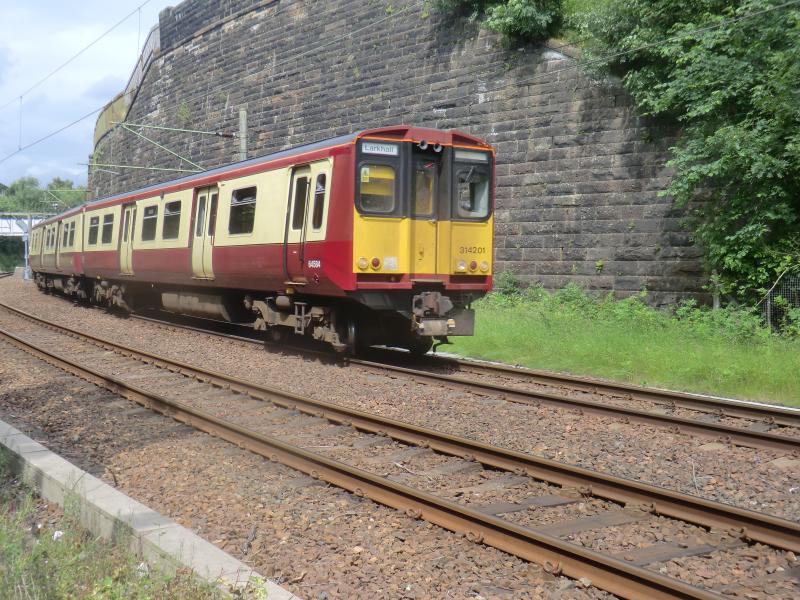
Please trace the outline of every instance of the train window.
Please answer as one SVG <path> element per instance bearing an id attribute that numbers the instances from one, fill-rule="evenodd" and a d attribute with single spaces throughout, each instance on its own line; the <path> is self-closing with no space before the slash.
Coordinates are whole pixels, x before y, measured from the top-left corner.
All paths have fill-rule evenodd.
<path id="1" fill-rule="evenodd" d="M 104 215 L 102 231 L 101 244 L 107 244 L 111 243 L 113 234 L 113 228 L 114 216 L 115 215 L 111 214 Z"/>
<path id="2" fill-rule="evenodd" d="M 360 168 L 360 185 L 359 204 L 361 209 L 366 212 L 381 213 L 391 213 L 395 210 L 396 196 L 396 173 L 394 167 L 381 164 L 363 164 Z"/>
<path id="3" fill-rule="evenodd" d="M 428 216 L 432 215 L 434 207 L 434 198 L 437 185 L 437 162 L 431 160 L 423 159 L 417 161 L 414 170 L 414 189 L 413 216 Z"/>
<path id="4" fill-rule="evenodd" d="M 490 178 L 487 172 L 474 166 L 465 166 L 456 173 L 456 213 L 459 218 L 470 219 L 485 219 L 489 213 L 489 188 Z"/>
<path id="5" fill-rule="evenodd" d="M 229 234 L 247 234 L 252 233 L 254 226 L 257 190 L 255 186 L 236 190 L 232 194 L 229 218 Z"/>
<path id="6" fill-rule="evenodd" d="M 95 245 L 97 244 L 99 225 L 99 217 L 95 216 L 90 218 L 89 226 L 88 241 L 88 245 Z"/>
<path id="7" fill-rule="evenodd" d="M 309 186 L 310 181 L 308 177 L 300 177 L 295 180 L 295 195 L 292 222 L 292 230 L 298 230 L 302 229 L 305 219 Z"/>
<path id="8" fill-rule="evenodd" d="M 162 239 L 177 239 L 179 236 L 181 216 L 181 201 L 174 201 L 165 204 L 164 216 L 162 230 Z"/>
<path id="9" fill-rule="evenodd" d="M 218 195 L 216 192 L 211 195 L 210 199 L 210 203 L 209 210 L 210 211 L 209 218 L 208 235 L 212 238 L 215 234 L 216 219 L 218 199 Z"/>
<path id="10" fill-rule="evenodd" d="M 158 213 L 158 206 L 149 206 L 144 208 L 144 212 L 142 222 L 142 226 L 141 237 L 142 241 L 151 241 L 155 239 Z"/>
<path id="11" fill-rule="evenodd" d="M 203 234 L 205 222 L 206 210 L 206 197 L 207 196 L 203 195 L 198 198 L 198 204 L 196 220 L 195 235 L 197 238 Z"/>
<path id="12" fill-rule="evenodd" d="M 313 209 L 312 224 L 313 229 L 317 230 L 321 229 L 323 221 L 326 185 L 326 174 L 318 174 L 316 181 Z"/>
<path id="13" fill-rule="evenodd" d="M 68 238 L 69 224 L 62 224 L 62 240 L 61 244 L 63 248 L 64 247 L 68 246 Z"/>
<path id="14" fill-rule="evenodd" d="M 68 240 L 68 246 L 73 248 L 74 244 L 75 236 L 76 222 L 73 221 L 70 225 L 70 228 Z"/>

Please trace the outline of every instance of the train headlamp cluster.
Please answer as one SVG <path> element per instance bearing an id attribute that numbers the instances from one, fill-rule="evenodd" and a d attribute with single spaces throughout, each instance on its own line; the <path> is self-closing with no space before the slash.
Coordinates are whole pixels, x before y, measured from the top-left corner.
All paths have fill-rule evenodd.
<path id="1" fill-rule="evenodd" d="M 423 140 L 418 143 L 418 147 L 422 150 L 426 150 L 429 146 L 428 140 Z M 432 148 L 437 153 L 441 153 L 443 148 L 441 144 L 435 143 Z"/>
<path id="2" fill-rule="evenodd" d="M 370 260 L 362 256 L 357 260 L 357 266 L 362 270 L 367 270 L 370 266 L 375 270 L 380 269 L 381 265 L 381 261 L 379 257 L 374 257 Z"/>
<path id="3" fill-rule="evenodd" d="M 455 267 L 455 272 L 462 273 L 470 272 L 475 273 L 479 268 L 481 272 L 486 273 L 489 271 L 490 267 L 488 261 L 484 260 L 479 263 L 475 260 L 473 260 L 468 263 L 464 260 L 457 260 Z"/>

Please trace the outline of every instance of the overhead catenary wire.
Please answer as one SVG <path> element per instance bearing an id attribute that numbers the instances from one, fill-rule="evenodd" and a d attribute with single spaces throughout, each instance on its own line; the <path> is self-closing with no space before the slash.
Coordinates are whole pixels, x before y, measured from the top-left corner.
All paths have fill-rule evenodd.
<path id="1" fill-rule="evenodd" d="M 112 26 L 94 40 L 53 70 L 22 92 L 4 104 L 0 106 L 0 110 L 2 110 L 16 101 L 21 99 L 32 91 L 37 88 L 96 44 L 102 39 L 122 24 L 148 4 L 152 0 L 145 0 L 141 4 Z"/>
<path id="2" fill-rule="evenodd" d="M 279 62 L 270 68 L 275 68 L 286 64 L 316 50 L 320 50 L 344 39 L 348 38 L 374 26 L 405 13 L 412 8 L 421 6 L 424 0 L 418 0 L 407 6 L 358 29 L 341 36 Z M 72 122 L 26 145 L 20 145 L 19 149 L 0 159 L 0 165 L 14 156 L 54 136 L 101 111 L 107 106 L 104 104 Z M 222 86 L 217 87 L 215 91 L 221 91 L 263 72 L 268 69 L 262 69 L 257 72 L 245 75 L 242 79 L 238 79 Z M 166 110 L 178 107 L 182 103 L 202 97 L 206 94 L 198 94 L 180 102 L 161 109 Z M 273 17 L 288 11 L 290 5 L 284 9 L 276 11 Z M 137 91 L 133 88 L 122 96 L 133 94 Z M 286 75 L 289 71 L 285 71 L 272 76 Z"/>
<path id="3" fill-rule="evenodd" d="M 790 0 L 781 4 L 722 20 L 712 25 L 684 31 L 672 37 L 599 57 L 583 63 L 576 62 L 569 66 L 533 76 L 529 78 L 511 82 L 482 93 L 498 92 L 509 87 L 518 87 L 555 74 L 595 64 L 600 64 L 624 56 L 683 39 L 695 34 L 715 29 L 781 9 L 800 4 L 800 0 Z M 353 31 L 286 59 L 272 66 L 272 69 L 298 59 L 311 52 L 325 48 L 382 22 L 386 21 L 422 4 L 422 0 L 419 0 L 374 22 L 369 25 Z M 70 123 L 28 144 L 0 159 L 0 165 L 19 153 L 56 135 L 104 109 L 103 105 Z M 216 91 L 220 91 L 239 84 L 256 75 L 264 73 L 269 68 L 265 68 L 245 75 L 241 78 L 218 87 Z M 144 117 L 156 111 L 166 111 L 178 107 L 179 103 L 161 106 L 141 116 Z M 449 101 L 458 100 L 475 95 L 470 93 L 461 96 L 448 98 Z M 198 94 L 180 102 L 182 103 L 202 97 L 206 94 Z M 272 74 L 272 78 L 288 74 L 289 70 Z M 274 17 L 285 11 L 277 11 Z M 132 89 L 128 94 L 135 93 Z"/>

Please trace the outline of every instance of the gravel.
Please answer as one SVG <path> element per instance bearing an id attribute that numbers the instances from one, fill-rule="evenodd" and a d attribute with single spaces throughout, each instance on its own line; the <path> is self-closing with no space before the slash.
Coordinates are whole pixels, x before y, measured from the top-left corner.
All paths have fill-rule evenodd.
<path id="1" fill-rule="evenodd" d="M 609 598 L 606 594 L 584 583 L 546 574 L 541 568 L 394 511 L 329 486 L 141 408 L 51 367 L 0 341 L 0 416 L 65 457 L 140 501 L 193 530 L 304 598 Z"/>
<path id="2" fill-rule="evenodd" d="M 577 414 L 571 410 L 511 403 L 495 398 L 360 370 L 357 366 L 344 367 L 312 358 L 264 350 L 256 346 L 235 343 L 201 333 L 163 328 L 157 325 L 113 316 L 98 310 L 76 307 L 63 298 L 41 294 L 32 284 L 13 279 L 0 280 L 0 300 L 64 324 L 176 359 L 327 401 L 529 453 L 701 496 L 706 498 L 795 520 L 800 519 L 800 459 L 774 451 L 752 449 L 719 444 L 645 425 L 624 423 L 615 419 Z"/>

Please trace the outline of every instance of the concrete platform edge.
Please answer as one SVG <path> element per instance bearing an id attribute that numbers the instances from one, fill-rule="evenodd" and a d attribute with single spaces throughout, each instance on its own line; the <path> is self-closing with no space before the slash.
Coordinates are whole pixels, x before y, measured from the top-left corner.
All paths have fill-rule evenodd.
<path id="1" fill-rule="evenodd" d="M 81 524 L 94 534 L 116 542 L 127 541 L 134 552 L 145 560 L 171 572 L 186 567 L 206 581 L 217 584 L 228 593 L 259 581 L 268 600 L 300 600 L 297 596 L 273 582 L 265 579 L 248 566 L 187 529 L 170 520 L 67 461 L 5 422 L 0 421 L 0 452 L 10 455 L 12 467 L 17 475 L 43 498 L 62 507 L 69 504 L 79 510 Z"/>

